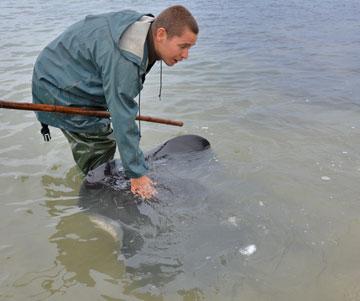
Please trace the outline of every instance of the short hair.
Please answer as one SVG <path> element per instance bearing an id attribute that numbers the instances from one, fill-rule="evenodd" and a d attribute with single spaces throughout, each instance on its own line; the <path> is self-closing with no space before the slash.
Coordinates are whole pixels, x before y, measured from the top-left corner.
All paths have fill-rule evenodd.
<path id="1" fill-rule="evenodd" d="M 195 19 L 192 15 L 189 10 L 184 7 L 180 5 L 175 5 L 169 7 L 161 12 L 155 19 L 153 23 L 153 30 L 157 31 L 157 29 L 162 27 L 166 29 L 168 37 L 170 38 L 174 36 L 181 36 L 185 29 L 187 28 L 195 34 L 198 34 L 199 30 L 198 25 Z"/>

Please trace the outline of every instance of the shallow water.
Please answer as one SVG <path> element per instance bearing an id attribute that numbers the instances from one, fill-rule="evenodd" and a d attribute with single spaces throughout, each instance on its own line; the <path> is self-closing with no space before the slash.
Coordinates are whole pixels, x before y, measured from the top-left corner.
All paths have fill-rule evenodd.
<path id="1" fill-rule="evenodd" d="M 52 143 L 43 143 L 34 113 L 0 109 L 0 300 L 62 300 L 66 299 L 117 300 L 360 300 L 360 266 L 358 258 L 360 242 L 360 190 L 359 186 L 360 166 L 360 101 L 359 21 L 360 5 L 356 0 L 342 1 L 228 1 L 183 1 L 198 19 L 201 31 L 197 45 L 190 52 L 189 60 L 172 68 L 164 67 L 162 100 L 158 101 L 159 65 L 155 66 L 148 77 L 142 95 L 143 114 L 183 120 L 185 124 L 183 129 L 142 123 L 142 148 L 149 149 L 174 136 L 188 133 L 202 135 L 210 141 L 217 160 L 223 168 L 222 176 L 201 175 L 198 180 L 213 192 L 193 208 L 180 212 L 173 203 L 174 213 L 169 219 L 183 217 L 184 223 L 173 230 L 175 237 L 170 235 L 168 249 L 150 257 L 136 258 L 137 262 L 126 262 L 119 253 L 119 242 L 92 223 L 89 216 L 78 209 L 78 194 L 82 179 L 74 165 L 68 144 L 58 130 L 52 129 Z M 31 76 L 33 64 L 40 50 L 67 26 L 88 14 L 131 8 L 156 14 L 172 1 L 54 1 L 17 1 L 3 0 L 0 4 L 0 100 L 31 101 Z M 140 266 L 154 259 L 153 267 Z"/>

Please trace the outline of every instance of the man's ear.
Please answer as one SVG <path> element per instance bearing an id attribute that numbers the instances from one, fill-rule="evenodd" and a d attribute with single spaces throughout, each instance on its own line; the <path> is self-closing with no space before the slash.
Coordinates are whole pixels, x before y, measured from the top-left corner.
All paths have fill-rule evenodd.
<path id="1" fill-rule="evenodd" d="M 155 38 L 157 42 L 159 42 L 163 41 L 167 39 L 167 32 L 165 28 L 161 27 L 157 29 L 155 34 Z"/>

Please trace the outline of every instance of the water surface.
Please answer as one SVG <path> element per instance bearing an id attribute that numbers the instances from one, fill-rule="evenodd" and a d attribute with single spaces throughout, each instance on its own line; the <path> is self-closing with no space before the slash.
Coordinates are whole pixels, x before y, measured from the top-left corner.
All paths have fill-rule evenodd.
<path id="1" fill-rule="evenodd" d="M 174 136 L 187 133 L 202 135 L 210 141 L 217 160 L 224 168 L 222 176 L 199 175 L 199 181 L 212 191 L 206 199 L 193 199 L 196 210 L 175 211 L 169 218 L 182 218 L 185 222 L 174 229 L 167 248 L 157 256 L 137 258 L 138 262 L 126 262 L 119 253 L 119 242 L 92 223 L 87 215 L 78 208 L 78 192 L 83 179 L 74 165 L 69 146 L 59 130 L 53 129 L 51 143 L 44 143 L 33 112 L 0 110 L 0 300 L 13 300 L 193 300 L 359 300 L 360 192 L 359 186 L 360 166 L 360 115 L 359 4 L 356 0 L 276 1 L 182 1 L 199 20 L 200 34 L 197 44 L 190 52 L 189 60 L 172 68 L 164 67 L 162 100 L 158 101 L 159 65 L 155 65 L 148 77 L 142 95 L 143 114 L 183 120 L 185 124 L 183 129 L 142 123 L 142 148 L 149 149 Z M 87 15 L 127 8 L 157 14 L 172 1 L 45 1 L 3 0 L 0 4 L 0 99 L 31 102 L 31 75 L 34 62 L 41 49 L 69 25 Z M 156 258 L 152 266 L 140 265 Z"/>

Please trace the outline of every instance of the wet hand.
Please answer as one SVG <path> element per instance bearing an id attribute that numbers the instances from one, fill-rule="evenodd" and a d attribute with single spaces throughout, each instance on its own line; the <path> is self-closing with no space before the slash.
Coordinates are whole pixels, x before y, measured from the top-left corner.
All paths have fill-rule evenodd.
<path id="1" fill-rule="evenodd" d="M 132 178 L 130 179 L 131 185 L 131 192 L 134 194 L 139 196 L 144 199 L 149 199 L 157 194 L 157 192 L 155 188 L 154 187 L 154 183 L 150 178 L 146 176 L 143 176 L 139 178 Z"/>

